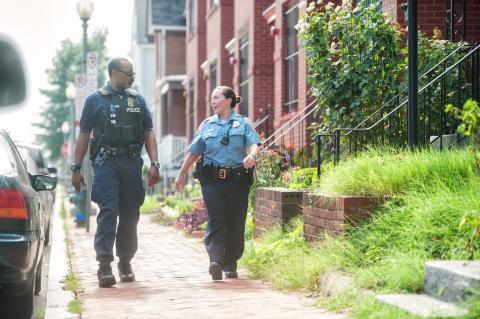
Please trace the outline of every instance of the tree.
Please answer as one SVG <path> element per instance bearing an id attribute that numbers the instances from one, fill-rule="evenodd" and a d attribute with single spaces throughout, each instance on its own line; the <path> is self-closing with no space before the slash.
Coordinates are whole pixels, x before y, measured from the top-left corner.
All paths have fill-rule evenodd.
<path id="1" fill-rule="evenodd" d="M 60 48 L 52 62 L 53 64 L 51 68 L 47 70 L 48 79 L 51 89 L 41 89 L 41 94 L 45 95 L 48 100 L 46 106 L 41 107 L 41 121 L 33 125 L 41 129 L 41 133 L 36 136 L 38 142 L 44 145 L 49 152 L 51 160 L 58 160 L 61 156 L 60 149 L 63 142 L 63 135 L 60 128 L 65 121 L 68 120 L 69 112 L 69 103 L 65 95 L 65 90 L 69 83 L 73 83 L 76 74 L 80 72 L 81 66 L 81 44 L 72 42 L 69 38 L 62 41 Z M 106 55 L 106 42 L 108 34 L 107 30 L 103 29 L 95 31 L 88 44 L 88 51 L 98 51 L 98 66 L 100 70 L 97 85 L 100 86 L 105 83 L 105 71 L 108 58 Z"/>

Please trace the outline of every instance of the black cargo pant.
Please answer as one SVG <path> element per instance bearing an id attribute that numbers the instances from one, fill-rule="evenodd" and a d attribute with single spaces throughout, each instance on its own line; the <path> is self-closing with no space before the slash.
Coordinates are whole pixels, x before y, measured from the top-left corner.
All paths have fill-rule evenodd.
<path id="1" fill-rule="evenodd" d="M 245 226 L 248 204 L 249 184 L 249 179 L 246 174 L 241 180 L 214 180 L 203 178 L 201 182 L 203 198 L 205 202 L 208 212 L 208 221 L 205 239 L 205 246 L 210 258 L 210 262 L 217 262 L 221 264 L 224 271 L 236 271 L 237 265 L 237 261 L 241 258 L 244 248 L 244 238 Z"/>

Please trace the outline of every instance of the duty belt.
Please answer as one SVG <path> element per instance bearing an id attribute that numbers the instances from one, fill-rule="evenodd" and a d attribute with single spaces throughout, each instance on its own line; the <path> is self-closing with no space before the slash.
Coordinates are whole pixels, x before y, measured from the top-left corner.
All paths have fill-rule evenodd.
<path id="1" fill-rule="evenodd" d="M 203 176 L 204 176 L 210 179 L 219 180 L 228 180 L 233 179 L 240 180 L 245 176 L 249 174 L 249 170 L 242 165 L 238 165 L 233 167 L 225 167 L 210 165 L 204 165 L 203 170 Z"/>

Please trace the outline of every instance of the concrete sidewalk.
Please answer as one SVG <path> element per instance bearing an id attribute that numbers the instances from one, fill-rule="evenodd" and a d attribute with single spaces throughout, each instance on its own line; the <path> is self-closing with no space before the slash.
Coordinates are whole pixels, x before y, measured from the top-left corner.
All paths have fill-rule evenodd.
<path id="1" fill-rule="evenodd" d="M 84 228 L 76 228 L 70 220 L 70 237 L 73 243 L 74 269 L 80 280 L 83 292 L 79 296 L 83 306 L 82 318 L 102 319 L 113 318 L 244 318 L 248 317 L 261 318 L 304 318 L 331 319 L 342 318 L 346 316 L 332 313 L 309 306 L 315 301 L 298 294 L 285 294 L 274 291 L 264 282 L 248 279 L 241 271 L 239 279 L 231 279 L 213 283 L 208 273 L 208 258 L 203 246 L 198 239 L 188 238 L 174 229 L 149 222 L 149 216 L 142 216 L 138 229 L 139 235 L 139 250 L 132 263 L 137 281 L 133 283 L 119 283 L 113 288 L 98 288 L 96 275 L 97 267 L 93 246 L 93 239 L 96 221 L 93 216 L 91 222 L 91 233 L 86 233 Z M 115 262 L 113 266 L 115 277 L 119 280 Z"/>

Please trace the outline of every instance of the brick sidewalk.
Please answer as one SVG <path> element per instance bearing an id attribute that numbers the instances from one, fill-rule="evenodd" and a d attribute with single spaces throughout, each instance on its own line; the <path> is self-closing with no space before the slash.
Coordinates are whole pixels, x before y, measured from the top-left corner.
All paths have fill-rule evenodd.
<path id="1" fill-rule="evenodd" d="M 128 318 L 240 318 L 252 317 L 259 318 L 306 318 L 331 319 L 344 318 L 343 315 L 335 314 L 309 306 L 315 301 L 298 294 L 285 294 L 271 290 L 267 284 L 257 280 L 248 279 L 244 273 L 240 271 L 240 278 L 213 283 L 208 273 L 208 258 L 203 246 L 198 239 L 188 238 L 172 228 L 161 226 L 150 222 L 149 216 L 142 216 L 138 229 L 139 235 L 139 250 L 132 263 L 137 281 L 133 283 L 119 283 L 113 288 L 98 288 L 96 275 L 97 267 L 93 246 L 93 235 L 95 231 L 95 217 L 91 219 L 91 233 L 87 234 L 84 228 L 78 229 L 70 222 L 70 237 L 73 243 L 74 265 L 76 273 L 80 280 L 83 291 L 80 296 L 83 306 L 83 318 L 102 319 L 113 318 L 117 319 Z M 116 277 L 119 282 L 115 261 L 113 269 Z"/>

